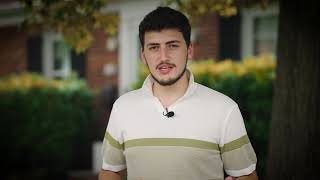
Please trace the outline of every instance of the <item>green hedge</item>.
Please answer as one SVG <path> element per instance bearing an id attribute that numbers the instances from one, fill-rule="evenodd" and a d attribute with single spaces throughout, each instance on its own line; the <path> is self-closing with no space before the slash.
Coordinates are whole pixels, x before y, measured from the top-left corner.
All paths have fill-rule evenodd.
<path id="1" fill-rule="evenodd" d="M 269 127 L 271 116 L 271 110 L 274 74 L 275 66 L 275 61 L 272 56 L 266 55 L 248 58 L 241 61 L 233 61 L 229 60 L 219 61 L 208 60 L 191 62 L 189 65 L 189 69 L 193 72 L 195 81 L 208 87 L 223 93 L 230 97 L 237 102 L 244 118 L 246 127 L 248 134 L 256 152 L 258 159 L 257 172 L 258 170 L 259 179 L 264 179 L 266 161 Z M 132 85 L 135 89 L 141 87 L 145 77 L 149 73 L 145 66 L 141 66 L 140 77 L 136 84 Z"/>
<path id="2" fill-rule="evenodd" d="M 1 146 L 5 152 L 2 163 L 5 167 L 5 171 L 9 177 L 13 178 L 20 174 L 26 179 L 43 179 L 51 176 L 52 180 L 58 174 L 63 174 L 72 167 L 72 163 L 81 157 L 76 157 L 79 150 L 79 144 L 88 143 L 90 138 L 89 131 L 90 124 L 93 119 L 93 112 L 92 105 L 93 95 L 86 87 L 85 83 L 80 80 L 75 79 L 61 80 L 49 80 L 35 74 L 24 73 L 19 75 L 12 75 L 0 78 L 0 112 L 1 116 L 0 137 Z"/>

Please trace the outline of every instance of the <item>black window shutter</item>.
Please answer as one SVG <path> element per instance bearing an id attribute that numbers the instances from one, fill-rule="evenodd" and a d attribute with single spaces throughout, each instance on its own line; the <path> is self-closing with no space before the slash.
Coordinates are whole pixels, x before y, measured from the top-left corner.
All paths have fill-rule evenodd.
<path id="1" fill-rule="evenodd" d="M 27 45 L 27 70 L 33 72 L 42 73 L 42 46 L 43 44 L 41 35 L 33 35 L 29 37 L 28 36 Z"/>
<path id="2" fill-rule="evenodd" d="M 77 54 L 76 52 L 72 51 L 71 54 L 71 62 L 72 70 L 78 73 L 79 77 L 81 78 L 85 78 L 85 57 L 84 53 Z"/>
<path id="3" fill-rule="evenodd" d="M 229 58 L 235 60 L 239 60 L 240 58 L 240 40 L 241 30 L 240 15 L 235 15 L 237 16 L 227 17 L 220 17 L 220 45 L 220 55 L 219 59 L 223 60 Z"/>

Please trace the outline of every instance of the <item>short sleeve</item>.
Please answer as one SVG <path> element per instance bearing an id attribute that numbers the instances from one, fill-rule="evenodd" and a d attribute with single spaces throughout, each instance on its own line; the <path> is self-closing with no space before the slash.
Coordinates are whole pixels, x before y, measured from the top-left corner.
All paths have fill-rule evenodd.
<path id="1" fill-rule="evenodd" d="M 251 144 L 245 128 L 244 122 L 240 110 L 236 104 L 230 111 L 226 119 L 222 132 L 221 139 L 219 145 L 222 159 L 226 173 L 231 176 L 237 177 L 250 174 L 255 170 L 257 161 L 256 155 L 253 148 Z"/>
<path id="2" fill-rule="evenodd" d="M 108 125 L 105 134 L 103 142 L 102 151 L 102 156 L 103 160 L 102 165 L 102 169 L 117 172 L 122 170 L 126 168 L 125 158 L 124 155 L 124 151 L 123 140 L 121 130 L 119 125 L 119 121 L 116 110 L 115 106 L 113 106 L 113 108 L 111 112 Z"/>

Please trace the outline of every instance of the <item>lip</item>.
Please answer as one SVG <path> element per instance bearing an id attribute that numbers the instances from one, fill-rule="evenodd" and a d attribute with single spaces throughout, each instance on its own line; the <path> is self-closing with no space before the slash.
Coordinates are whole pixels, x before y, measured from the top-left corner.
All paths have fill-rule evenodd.
<path id="1" fill-rule="evenodd" d="M 159 64 L 156 68 L 158 69 L 163 68 L 171 68 L 175 67 L 175 65 L 170 63 L 163 63 Z"/>
<path id="2" fill-rule="evenodd" d="M 158 64 L 157 69 L 160 73 L 161 74 L 165 75 L 166 74 L 170 73 L 171 71 L 175 66 L 171 64 L 165 63 L 159 65 Z"/>

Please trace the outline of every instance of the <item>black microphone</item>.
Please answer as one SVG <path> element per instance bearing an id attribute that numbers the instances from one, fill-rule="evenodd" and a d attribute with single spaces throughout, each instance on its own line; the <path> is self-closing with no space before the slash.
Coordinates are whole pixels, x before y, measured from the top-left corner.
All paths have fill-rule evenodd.
<path id="1" fill-rule="evenodd" d="M 166 111 L 166 115 L 163 111 L 163 115 L 168 117 L 169 118 L 174 116 L 174 112 L 172 111 L 168 112 L 168 109 L 166 108 L 165 107 Z"/>

